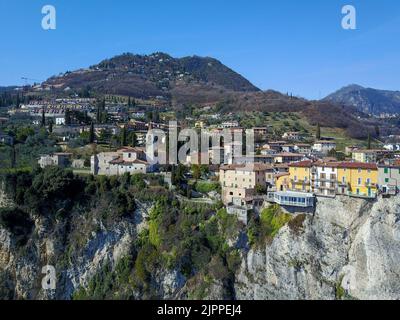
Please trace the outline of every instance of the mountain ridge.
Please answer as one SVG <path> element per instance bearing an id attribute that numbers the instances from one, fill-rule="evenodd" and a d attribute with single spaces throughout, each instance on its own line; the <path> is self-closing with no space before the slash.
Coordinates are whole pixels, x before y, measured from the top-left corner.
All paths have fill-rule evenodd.
<path id="1" fill-rule="evenodd" d="M 159 97 L 169 100 L 185 100 L 180 96 L 193 96 L 189 89 L 194 88 L 205 96 L 210 95 L 220 95 L 225 92 L 256 92 L 261 90 L 239 74 L 216 59 L 209 57 L 190 56 L 179 58 L 174 58 L 166 53 L 159 52 L 148 55 L 139 55 L 131 53 L 126 53 L 106 59 L 88 68 L 65 73 L 60 76 L 50 77 L 44 84 L 60 90 L 79 90 L 89 86 L 93 91 L 106 94 L 117 94 L 148 99 Z"/>
<path id="2" fill-rule="evenodd" d="M 400 113 L 400 91 L 381 90 L 377 89 L 365 87 L 353 84 L 342 88 L 327 96 L 322 100 L 349 106 L 355 107 L 360 111 L 369 114 L 378 115 L 385 114 L 396 114 Z"/>

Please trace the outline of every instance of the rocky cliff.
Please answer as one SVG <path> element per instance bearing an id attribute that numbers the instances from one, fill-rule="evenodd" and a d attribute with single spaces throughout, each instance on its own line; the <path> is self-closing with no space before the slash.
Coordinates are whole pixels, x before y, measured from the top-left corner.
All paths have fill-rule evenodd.
<path id="1" fill-rule="evenodd" d="M 342 197 L 334 199 L 319 198 L 315 215 L 299 214 L 292 223 L 283 227 L 273 239 L 260 248 L 248 249 L 240 232 L 241 263 L 230 288 L 233 298 L 242 299 L 400 299 L 400 198 L 384 199 L 372 201 Z M 108 263 L 113 269 L 119 261 L 128 254 L 139 232 L 145 227 L 151 206 L 142 204 L 137 207 L 133 218 L 123 220 L 106 226 L 96 215 L 89 215 L 78 219 L 69 226 L 62 225 L 50 226 L 51 222 L 41 217 L 34 217 L 34 230 L 27 245 L 22 249 L 17 246 L 10 232 L 0 226 L 0 293 L 3 298 L 34 299 L 70 299 L 78 289 L 88 287 L 91 279 Z M 154 275 L 152 285 L 156 292 L 155 296 L 162 298 L 190 298 L 194 295 L 190 292 L 193 282 L 210 282 L 204 292 L 204 298 L 222 299 L 227 297 L 223 282 L 197 276 L 188 281 L 180 271 L 159 269 Z M 41 290 L 42 266 L 55 264 L 57 268 L 57 289 L 48 291 Z M 79 240 L 70 242 L 75 246 L 69 246 L 70 254 L 66 254 L 63 241 L 77 237 L 77 231 L 80 235 Z M 139 291 L 132 296 L 137 299 L 144 298 Z M 6 203 L 2 193 L 0 203 Z M 238 245 L 232 241 L 229 245 Z"/>
<path id="2" fill-rule="evenodd" d="M 283 227 L 272 243 L 261 249 L 251 250 L 243 256 L 242 264 L 236 279 L 235 290 L 238 299 L 334 299 L 338 298 L 373 299 L 400 299 L 400 293 L 400 241 L 400 198 L 384 199 L 375 202 L 345 197 L 338 197 L 334 199 L 319 199 L 314 217 L 307 215 L 302 227 L 295 232 L 287 226 Z"/>

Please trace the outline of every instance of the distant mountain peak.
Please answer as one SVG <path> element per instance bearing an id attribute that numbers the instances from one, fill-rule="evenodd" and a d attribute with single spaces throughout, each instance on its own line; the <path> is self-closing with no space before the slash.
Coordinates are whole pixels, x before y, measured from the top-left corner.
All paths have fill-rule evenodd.
<path id="1" fill-rule="evenodd" d="M 359 90 L 366 89 L 362 86 L 357 84 L 350 84 L 350 85 L 343 87 L 342 90 L 344 89 L 347 90 Z"/>
<path id="2" fill-rule="evenodd" d="M 326 97 L 325 100 L 344 105 L 356 107 L 360 111 L 369 114 L 379 115 L 384 113 L 393 114 L 400 114 L 400 92 L 396 91 L 380 90 L 371 88 L 367 88 L 354 84 L 353 84 L 342 88 Z"/>

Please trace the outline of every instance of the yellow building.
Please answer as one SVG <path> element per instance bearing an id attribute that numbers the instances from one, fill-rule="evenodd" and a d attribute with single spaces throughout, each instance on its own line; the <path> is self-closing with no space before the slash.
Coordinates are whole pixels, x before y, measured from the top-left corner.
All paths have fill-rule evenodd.
<path id="1" fill-rule="evenodd" d="M 275 182 L 276 190 L 279 191 L 285 191 L 289 190 L 290 186 L 290 174 L 288 173 L 280 173 L 275 175 Z"/>
<path id="2" fill-rule="evenodd" d="M 311 189 L 311 170 L 313 166 L 313 161 L 302 161 L 290 164 L 289 163 L 290 185 L 289 189 L 292 191 L 296 191 L 309 192 Z"/>
<path id="3" fill-rule="evenodd" d="M 278 191 L 312 192 L 317 194 L 328 195 L 346 195 L 358 197 L 375 198 L 378 191 L 378 168 L 376 164 L 363 163 L 357 162 L 336 162 L 326 163 L 306 161 L 289 164 L 289 173 L 276 175 L 275 180 L 275 184 Z"/>
<path id="4" fill-rule="evenodd" d="M 378 189 L 378 168 L 376 164 L 363 163 L 357 162 L 341 162 L 338 166 L 338 181 L 337 194 L 343 194 L 353 196 L 365 197 L 372 198 L 376 197 Z"/>
<path id="5" fill-rule="evenodd" d="M 377 152 L 374 150 L 354 150 L 352 154 L 352 158 L 355 162 L 368 163 L 376 163 L 377 161 Z"/>

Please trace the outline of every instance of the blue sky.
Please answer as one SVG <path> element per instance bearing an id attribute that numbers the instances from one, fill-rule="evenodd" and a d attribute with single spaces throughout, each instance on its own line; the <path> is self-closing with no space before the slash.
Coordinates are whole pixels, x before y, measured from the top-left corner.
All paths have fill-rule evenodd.
<path id="1" fill-rule="evenodd" d="M 82 0 L 0 0 L 0 25 L 1 29 L 0 54 L 0 85 L 23 84 L 21 77 L 43 80 L 54 74 L 89 66 L 109 57 L 125 52 L 148 54 L 157 51 L 163 51 L 177 57 L 192 55 L 213 56 L 244 76 L 261 89 L 273 89 L 310 98 L 319 98 L 347 84 L 356 83 L 366 86 L 400 91 L 400 2 L 396 0 L 245 0 L 163 0 L 130 1 Z M 47 4 L 53 4 L 57 10 L 57 30 L 45 32 L 41 27 L 41 7 Z M 357 8 L 357 30 L 342 30 L 341 25 L 341 8 L 348 3 Z"/>

